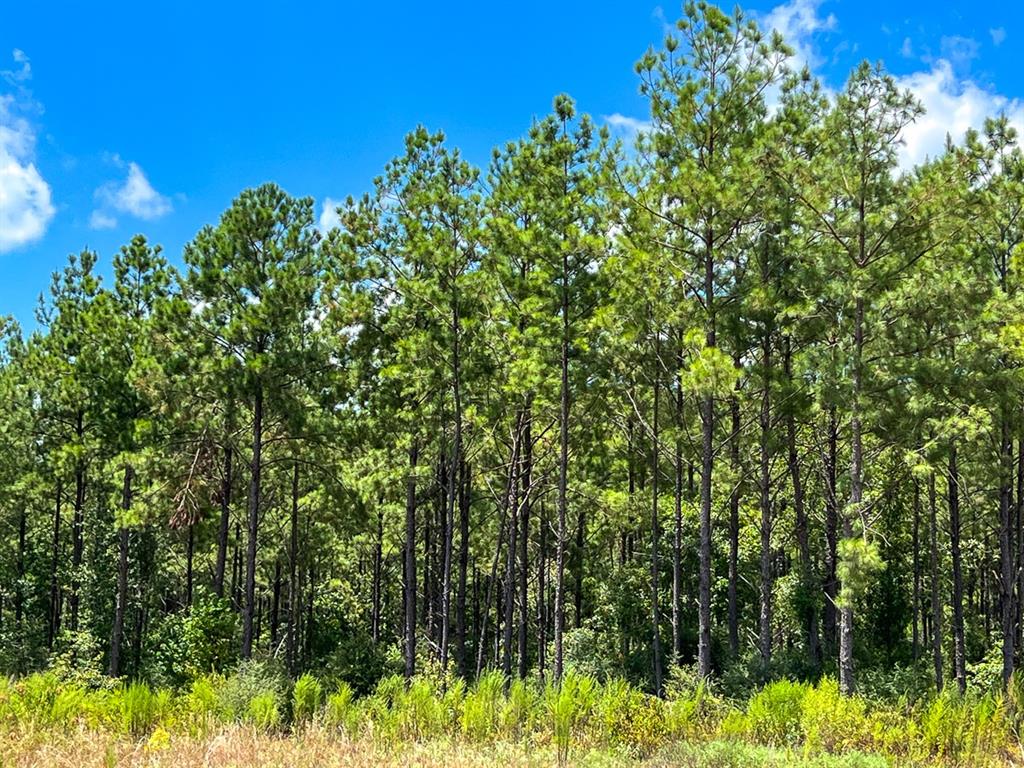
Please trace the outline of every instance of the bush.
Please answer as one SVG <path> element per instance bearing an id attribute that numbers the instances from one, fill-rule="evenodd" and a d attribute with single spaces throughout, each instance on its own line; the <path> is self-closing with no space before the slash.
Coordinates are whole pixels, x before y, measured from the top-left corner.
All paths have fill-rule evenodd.
<path id="1" fill-rule="evenodd" d="M 293 722 L 299 722 L 311 720 L 315 717 L 323 702 L 323 688 L 319 681 L 307 672 L 301 676 L 295 683 L 293 690 L 292 705 Z"/>
<path id="2" fill-rule="evenodd" d="M 277 697 L 273 692 L 266 692 L 257 695 L 250 700 L 245 713 L 244 720 L 258 729 L 263 731 L 267 731 L 278 727 L 281 723 L 282 719 Z"/>
<path id="3" fill-rule="evenodd" d="M 267 660 L 249 660 L 241 664 L 235 674 L 227 678 L 220 691 L 218 704 L 220 709 L 231 719 L 241 720 L 249 717 L 251 701 L 259 697 L 271 697 L 275 708 L 279 714 L 284 710 L 290 699 L 290 681 L 282 666 L 275 662 Z"/>
<path id="4" fill-rule="evenodd" d="M 747 706 L 746 723 L 750 736 L 760 743 L 772 746 L 792 746 L 799 742 L 801 735 L 801 720 L 804 698 L 808 690 L 808 686 L 783 679 L 767 685 L 751 699 Z"/>
<path id="5" fill-rule="evenodd" d="M 360 712 L 354 702 L 354 693 L 351 686 L 344 682 L 339 685 L 338 690 L 327 697 L 324 719 L 326 725 L 339 730 L 350 736 L 357 734 L 360 717 Z"/>

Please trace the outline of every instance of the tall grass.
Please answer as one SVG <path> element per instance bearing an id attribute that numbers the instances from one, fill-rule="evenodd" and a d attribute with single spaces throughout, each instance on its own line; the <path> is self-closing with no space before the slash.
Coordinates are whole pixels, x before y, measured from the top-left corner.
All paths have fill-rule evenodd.
<path id="1" fill-rule="evenodd" d="M 551 760 L 561 765 L 594 749 L 640 759 L 663 754 L 681 754 L 675 744 L 735 744 L 735 754 L 755 754 L 744 749 L 763 748 L 812 756 L 873 755 L 901 765 L 998 766 L 1019 758 L 1024 686 L 1014 679 L 1007 693 L 960 695 L 953 691 L 925 698 L 885 700 L 841 696 L 836 681 L 827 678 L 814 685 L 783 680 L 768 684 L 745 701 L 728 701 L 711 691 L 704 680 L 669 686 L 668 698 L 658 699 L 614 678 L 602 684 L 585 675 L 567 674 L 560 685 L 508 679 L 492 671 L 470 685 L 455 679 L 424 677 L 407 682 L 398 676 L 381 679 L 372 694 L 359 699 L 345 683 L 330 691 L 313 676 L 304 675 L 292 686 L 272 669 L 253 666 L 229 678 L 214 676 L 196 679 L 185 691 L 156 690 L 140 682 L 91 686 L 46 673 L 0 683 L 0 733 L 104 733 L 137 741 L 153 752 L 175 738 L 200 738 L 239 722 L 256 733 L 272 735 L 302 727 L 349 742 L 372 743 L 389 750 L 438 741 L 477 745 L 481 750 L 506 743 L 550 751 Z M 731 747 L 714 747 L 727 756 Z"/>

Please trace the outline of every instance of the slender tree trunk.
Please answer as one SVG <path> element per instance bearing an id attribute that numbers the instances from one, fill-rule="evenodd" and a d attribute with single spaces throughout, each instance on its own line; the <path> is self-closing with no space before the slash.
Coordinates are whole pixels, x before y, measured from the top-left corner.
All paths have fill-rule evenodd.
<path id="1" fill-rule="evenodd" d="M 371 635 L 372 641 L 375 645 L 380 642 L 381 626 L 382 586 L 383 544 L 383 499 L 381 499 L 378 508 L 376 533 L 373 556 L 373 568 L 371 608 Z"/>
<path id="2" fill-rule="evenodd" d="M 770 332 L 765 335 L 762 347 L 763 376 L 760 415 L 761 438 L 760 444 L 760 579 L 759 646 L 762 669 L 766 678 L 770 668 L 772 649 L 772 577 L 771 544 L 772 520 L 770 476 L 771 466 L 770 444 L 771 434 L 770 386 L 772 361 Z"/>
<path id="3" fill-rule="evenodd" d="M 546 670 L 547 622 L 547 521 L 543 504 L 541 504 L 538 525 L 539 536 L 538 547 L 537 586 L 537 628 L 538 650 L 538 666 L 539 682 L 543 684 Z"/>
<path id="4" fill-rule="evenodd" d="M 683 647 L 682 628 L 682 564 L 681 559 L 683 531 L 682 499 L 683 493 L 683 458 L 682 441 L 684 397 L 681 375 L 677 373 L 675 384 L 675 427 L 678 435 L 675 441 L 674 468 L 675 477 L 674 494 L 672 571 L 672 663 L 676 665 L 681 664 Z M 676 361 L 677 370 L 682 372 L 683 366 L 682 342 L 680 338 Z"/>
<path id="5" fill-rule="evenodd" d="M 919 484 L 915 479 L 913 495 L 912 553 L 913 567 L 912 623 L 912 652 L 915 662 L 920 656 L 920 641 L 919 618 L 921 606 L 921 583 L 922 579 L 920 559 L 920 515 L 921 509 Z"/>
<path id="6" fill-rule="evenodd" d="M 508 530 L 508 546 L 506 554 L 506 564 L 504 581 L 502 623 L 502 671 L 507 681 L 512 676 L 512 650 L 514 613 L 516 588 L 515 567 L 517 552 L 517 539 L 519 523 L 519 511 L 523 502 L 519 483 L 521 471 L 519 454 L 521 449 L 509 465 L 509 498 L 511 513 Z M 524 417 L 521 410 L 516 419 L 516 445 L 521 447 Z"/>
<path id="7" fill-rule="evenodd" d="M 569 275 L 568 252 L 563 248 L 561 284 L 561 315 L 562 323 L 560 361 L 561 372 L 560 391 L 560 440 L 556 549 L 555 595 L 554 618 L 554 650 L 553 673 L 556 683 L 560 683 L 563 675 L 563 643 L 565 590 L 564 583 L 567 518 L 568 447 L 570 402 L 569 381 L 569 338 L 570 328 L 568 283 Z"/>
<path id="8" fill-rule="evenodd" d="M 220 517 L 218 533 L 218 541 L 214 580 L 214 593 L 222 599 L 224 595 L 224 580 L 227 556 L 230 520 L 230 511 L 232 480 L 232 447 L 227 443 L 224 448 L 224 458 L 222 487 L 220 497 Z"/>
<path id="9" fill-rule="evenodd" d="M 251 659 L 253 643 L 253 623 L 255 603 L 258 529 L 260 512 L 260 489 L 262 465 L 263 395 L 262 385 L 257 385 L 254 399 L 252 437 L 252 458 L 249 494 L 248 536 L 246 560 L 245 600 L 243 614 L 242 658 Z"/>
<path id="10" fill-rule="evenodd" d="M 854 357 L 852 369 L 851 424 L 850 509 L 842 515 L 843 537 L 848 539 L 853 537 L 853 515 L 860 515 L 863 498 L 863 457 L 861 411 L 864 304 L 863 297 L 859 295 L 855 297 L 854 332 Z M 840 613 L 840 686 L 844 694 L 851 695 L 855 689 L 853 652 L 854 632 L 854 618 L 852 600 L 843 600 Z"/>
<path id="11" fill-rule="evenodd" d="M 125 614 L 128 596 L 128 583 L 129 530 L 123 521 L 118 530 L 119 549 L 114 621 L 112 625 L 108 671 L 109 676 L 118 677 L 121 673 L 121 650 L 123 635 Z M 122 509 L 127 513 L 131 506 L 133 470 L 129 465 L 124 468 L 122 503 Z"/>
<path id="12" fill-rule="evenodd" d="M 518 672 L 520 679 L 525 679 L 528 673 L 529 657 L 528 649 L 529 615 L 529 594 L 528 589 L 530 516 L 532 500 L 532 405 L 528 403 L 523 426 L 524 435 L 522 453 L 523 468 L 521 486 L 523 500 L 520 510 L 520 521 L 521 525 L 519 563 L 519 597 L 520 617 L 518 629 Z"/>
<path id="13" fill-rule="evenodd" d="M 459 573 L 456 600 L 456 649 L 458 674 L 465 679 L 469 673 L 469 661 L 467 645 L 467 585 L 469 561 L 470 531 L 471 478 L 470 469 L 464 460 L 460 465 L 459 496 L 459 518 L 460 536 Z"/>
<path id="14" fill-rule="evenodd" d="M 837 618 L 838 584 L 837 572 L 838 560 L 838 492 L 837 483 L 838 461 L 838 424 L 835 406 L 831 404 L 828 409 L 827 446 L 823 460 L 824 469 L 825 543 L 825 568 L 823 588 L 825 596 L 823 621 L 825 638 L 831 652 L 835 651 L 837 640 Z"/>
<path id="15" fill-rule="evenodd" d="M 574 626 L 577 630 L 582 627 L 583 612 L 584 570 L 585 564 L 586 518 L 584 510 L 581 508 L 578 514 L 577 522 L 575 552 L 575 571 L 574 610 Z"/>
<path id="16" fill-rule="evenodd" d="M 956 441 L 951 441 L 949 450 L 948 483 L 950 542 L 952 562 L 952 614 L 954 641 L 954 674 L 961 694 L 966 691 L 966 659 L 963 606 L 963 591 L 961 545 L 961 526 L 959 502 L 959 477 Z"/>
<path id="17" fill-rule="evenodd" d="M 271 656 L 276 657 L 279 637 L 280 617 L 281 583 L 281 564 L 280 557 L 275 558 L 274 577 L 272 592 L 271 613 L 270 620 L 271 624 L 270 631 L 270 643 L 269 645 Z"/>
<path id="18" fill-rule="evenodd" d="M 738 565 L 739 539 L 739 511 L 742 483 L 742 468 L 740 464 L 740 441 L 741 415 L 738 394 L 734 391 L 730 399 L 731 428 L 730 437 L 730 462 L 735 478 L 729 501 L 729 524 L 728 626 L 730 654 L 735 658 L 739 652 L 738 585 L 739 580 Z M 738 367 L 739 361 L 738 355 L 733 361 Z"/>
<path id="19" fill-rule="evenodd" d="M 24 607 L 24 582 L 26 574 L 26 566 L 25 562 L 27 530 L 27 513 L 25 505 L 21 505 L 18 518 L 18 542 L 16 567 L 17 571 L 17 578 L 15 586 L 15 620 L 16 626 L 20 630 L 22 623 Z"/>
<path id="20" fill-rule="evenodd" d="M 298 505 L 299 493 L 299 465 L 297 461 L 293 465 L 291 489 L 291 502 L 289 549 L 289 570 L 288 593 L 289 617 L 286 636 L 286 659 L 289 672 L 294 674 L 297 668 L 298 626 L 300 611 L 300 596 L 298 588 L 299 570 L 298 535 L 299 513 Z"/>
<path id="21" fill-rule="evenodd" d="M 416 565 L 416 471 L 418 460 L 418 442 L 413 437 L 409 451 L 409 471 L 406 482 L 405 547 L 404 589 L 405 597 L 405 662 L 404 669 L 406 680 L 411 679 L 415 673 L 416 651 L 416 614 L 417 592 Z"/>
<path id="22" fill-rule="evenodd" d="M 809 536 L 809 523 L 806 511 L 805 495 L 796 439 L 796 419 L 791 408 L 786 417 L 787 430 L 788 468 L 793 491 L 796 535 L 800 559 L 802 587 L 806 594 L 804 617 L 805 640 L 808 659 L 812 669 L 820 668 L 821 659 L 818 625 L 818 613 L 816 600 L 810 599 L 815 590 L 813 567 Z M 785 369 L 787 378 L 792 382 L 792 353 L 789 339 L 787 336 L 785 350 Z"/>
<path id="23" fill-rule="evenodd" d="M 1000 554 L 1000 593 L 1002 648 L 1002 676 L 1004 687 L 1008 684 L 1014 669 L 1014 608 L 1013 603 L 1014 581 L 1014 562 L 1012 534 L 1013 445 L 1008 415 L 1004 414 L 1001 426 L 1001 438 L 999 462 L 1000 480 L 999 506 L 1000 512 L 999 542 Z"/>
<path id="24" fill-rule="evenodd" d="M 662 660 L 659 623 L 660 619 L 659 608 L 659 518 L 658 510 L 659 492 L 659 413 L 660 378 L 657 366 L 661 364 L 658 358 L 660 346 L 656 336 L 655 367 L 655 377 L 653 385 L 652 436 L 651 455 L 652 489 L 651 516 L 651 564 L 650 569 L 651 587 L 652 656 L 654 691 L 656 696 L 661 696 L 663 692 Z"/>
<path id="25" fill-rule="evenodd" d="M 195 529 L 195 523 L 189 522 L 187 529 L 186 556 L 186 607 L 190 609 L 193 602 L 194 580 Z"/>
<path id="26" fill-rule="evenodd" d="M 59 578 L 61 517 L 63 490 L 63 483 L 59 477 L 56 481 L 55 502 L 53 520 L 53 530 L 51 547 L 50 588 L 47 636 L 47 649 L 51 651 L 59 628 L 60 618 L 60 585 Z"/>
<path id="27" fill-rule="evenodd" d="M 702 396 L 702 457 L 700 517 L 698 627 L 698 672 L 703 679 L 711 676 L 711 581 L 712 535 L 711 513 L 712 505 L 712 477 L 714 458 L 715 405 L 713 395 L 709 393 Z M 716 347 L 715 319 L 713 311 L 714 279 L 714 263 L 710 232 L 707 241 L 707 255 L 705 261 L 704 297 L 708 315 L 708 326 L 706 334 L 706 346 L 712 349 Z"/>
<path id="28" fill-rule="evenodd" d="M 929 570 L 931 613 L 931 625 L 930 630 L 936 687 L 937 692 L 941 692 L 944 684 L 943 675 L 942 626 L 942 607 L 940 599 L 940 588 L 937 508 L 935 478 L 933 474 L 928 481 L 929 507 Z"/>
<path id="29" fill-rule="evenodd" d="M 74 509 L 72 529 L 72 570 L 69 629 L 73 632 L 77 632 L 79 624 L 80 588 L 81 571 L 84 549 L 84 514 L 85 492 L 85 468 L 83 458 L 78 458 L 75 465 L 75 490 Z M 84 436 L 83 413 L 79 411 L 76 418 L 76 434 L 80 446 Z"/>

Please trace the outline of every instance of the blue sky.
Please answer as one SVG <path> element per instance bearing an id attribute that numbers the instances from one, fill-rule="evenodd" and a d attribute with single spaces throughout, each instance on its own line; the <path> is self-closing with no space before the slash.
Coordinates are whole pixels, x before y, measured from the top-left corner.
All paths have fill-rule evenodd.
<path id="1" fill-rule="evenodd" d="M 445 131 L 473 162 L 486 165 L 493 146 L 521 134 L 534 116 L 546 114 L 556 93 L 569 92 L 586 111 L 627 137 L 646 116 L 632 64 L 679 14 L 679 5 L 641 2 L 399 3 L 156 2 L 152 3 L 19 2 L 3 0 L 0 31 L 0 315 L 12 314 L 30 328 L 37 297 L 69 254 L 87 246 L 98 251 L 105 271 L 114 252 L 136 232 L 144 232 L 178 262 L 182 247 L 201 225 L 213 222 L 241 189 L 272 179 L 294 194 L 315 197 L 319 216 L 326 201 L 364 192 L 387 160 L 401 150 L 402 136 L 419 123 Z M 907 134 L 906 163 L 939 148 L 947 129 L 957 134 L 994 111 L 1005 111 L 1024 131 L 1024 90 L 1019 54 L 1024 38 L 1024 3 L 995 0 L 939 3 L 866 0 L 793 0 L 743 5 L 766 26 L 778 27 L 829 86 L 838 88 L 851 67 L 861 59 L 880 60 L 929 107 L 929 115 Z"/>

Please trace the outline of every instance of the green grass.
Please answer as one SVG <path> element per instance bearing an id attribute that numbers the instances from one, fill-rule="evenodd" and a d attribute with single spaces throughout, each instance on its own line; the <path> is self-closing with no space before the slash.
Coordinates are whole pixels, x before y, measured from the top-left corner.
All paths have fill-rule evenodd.
<path id="1" fill-rule="evenodd" d="M 910 765 L 1001 766 L 1020 756 L 1021 692 L 1016 681 L 1007 693 L 958 695 L 953 692 L 917 699 L 876 700 L 841 696 L 834 679 L 811 684 L 783 680 L 768 684 L 745 701 L 726 700 L 699 681 L 671 686 L 667 699 L 657 699 L 617 679 L 602 684 L 585 675 L 568 674 L 560 686 L 507 680 L 490 672 L 471 685 L 450 677 L 384 678 L 370 695 L 358 699 L 345 683 L 332 690 L 308 674 L 291 684 L 273 668 L 254 664 L 229 677 L 198 678 L 183 690 L 152 689 L 143 683 L 86 685 L 46 673 L 0 684 L 0 729 L 10 733 L 57 733 L 94 732 L 139 741 L 185 737 L 199 739 L 236 724 L 262 734 L 298 739 L 311 728 L 343 743 L 371 743 L 383 750 L 399 750 L 411 744 L 455 743 L 480 752 L 504 743 L 545 751 L 560 766 L 603 755 L 615 765 L 624 760 L 687 766 L 775 765 L 840 766 Z"/>

